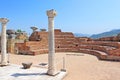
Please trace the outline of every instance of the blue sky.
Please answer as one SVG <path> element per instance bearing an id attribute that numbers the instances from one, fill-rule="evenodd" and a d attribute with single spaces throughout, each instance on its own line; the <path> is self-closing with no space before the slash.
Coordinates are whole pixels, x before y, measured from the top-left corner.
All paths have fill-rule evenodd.
<path id="1" fill-rule="evenodd" d="M 55 28 L 59 29 L 59 28 L 66 32 L 82 33 L 89 34 L 94 34 L 103 32 L 108 31 L 114 29 L 120 29 L 120 0 L 0 0 L 0 17 L 5 17 L 9 19 L 10 20 L 7 26 L 8 29 L 21 29 L 29 33 L 31 32 L 30 26 L 37 26 L 39 29 L 44 28 L 48 29 L 48 21 L 46 13 L 46 11 L 50 9 L 54 9 L 57 11 L 57 15 L 55 18 Z"/>

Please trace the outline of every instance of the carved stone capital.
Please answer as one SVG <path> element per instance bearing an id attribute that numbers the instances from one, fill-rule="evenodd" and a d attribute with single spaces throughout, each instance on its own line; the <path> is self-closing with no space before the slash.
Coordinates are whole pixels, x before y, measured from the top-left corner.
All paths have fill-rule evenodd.
<path id="1" fill-rule="evenodd" d="M 52 10 L 48 10 L 47 13 L 48 18 L 54 18 L 57 14 L 55 10 L 53 8 Z"/>
<path id="2" fill-rule="evenodd" d="M 0 22 L 3 24 L 6 24 L 9 20 L 6 18 L 0 18 Z"/>

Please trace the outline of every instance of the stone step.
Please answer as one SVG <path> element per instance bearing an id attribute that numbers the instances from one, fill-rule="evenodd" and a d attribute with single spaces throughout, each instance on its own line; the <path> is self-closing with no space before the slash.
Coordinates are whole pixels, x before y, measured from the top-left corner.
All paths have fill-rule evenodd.
<path id="1" fill-rule="evenodd" d="M 81 46 L 82 44 L 85 45 L 95 45 L 104 46 L 108 46 L 113 47 L 120 48 L 120 46 L 119 42 L 109 42 L 103 41 L 105 42 L 101 41 L 89 41 L 85 42 L 80 42 Z"/>
<path id="2" fill-rule="evenodd" d="M 71 48 L 58 48 L 60 49 L 55 49 L 56 52 L 78 52 L 78 50 L 74 48 L 75 49 Z M 39 50 L 32 50 L 30 51 L 34 54 L 32 55 L 35 55 L 41 54 L 48 53 L 48 49 L 41 49 Z"/>
<path id="3" fill-rule="evenodd" d="M 48 49 L 41 49 L 37 50 L 32 50 L 30 51 L 34 53 L 34 55 L 35 55 L 48 53 Z"/>
<path id="4" fill-rule="evenodd" d="M 56 48 L 56 50 L 55 48 L 56 52 L 78 52 L 78 49 L 74 48 Z"/>
<path id="5" fill-rule="evenodd" d="M 55 38 L 71 38 L 71 39 L 75 37 L 73 36 L 69 35 L 71 36 L 68 35 L 64 36 L 66 35 L 62 35 L 58 36 L 60 35 L 55 35 Z"/>
<path id="6" fill-rule="evenodd" d="M 48 45 L 35 45 L 33 46 L 29 46 L 29 50 L 33 50 L 42 49 L 48 48 Z"/>
<path id="7" fill-rule="evenodd" d="M 96 50 L 106 52 L 106 53 L 110 51 L 110 50 L 114 50 L 117 49 L 117 48 L 109 46 L 105 46 L 93 45 L 79 45 L 79 48 L 86 49 Z"/>
<path id="8" fill-rule="evenodd" d="M 120 56 L 110 55 L 107 54 L 103 52 L 95 50 L 84 49 L 80 49 L 80 52 L 91 54 L 96 56 L 100 59 L 102 60 L 113 61 L 120 61 Z"/>
<path id="9" fill-rule="evenodd" d="M 85 53 L 86 53 L 97 56 L 99 59 L 107 59 L 105 58 L 109 55 L 107 53 L 100 51 L 87 49 L 81 49 L 78 51 Z"/>

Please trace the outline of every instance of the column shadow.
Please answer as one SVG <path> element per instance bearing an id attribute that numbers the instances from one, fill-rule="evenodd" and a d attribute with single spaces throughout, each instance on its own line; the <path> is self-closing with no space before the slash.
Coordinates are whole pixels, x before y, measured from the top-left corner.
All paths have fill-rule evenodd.
<path id="1" fill-rule="evenodd" d="M 47 73 L 17 73 L 10 75 L 14 77 L 27 76 L 38 76 L 39 75 L 40 76 L 47 75 Z"/>

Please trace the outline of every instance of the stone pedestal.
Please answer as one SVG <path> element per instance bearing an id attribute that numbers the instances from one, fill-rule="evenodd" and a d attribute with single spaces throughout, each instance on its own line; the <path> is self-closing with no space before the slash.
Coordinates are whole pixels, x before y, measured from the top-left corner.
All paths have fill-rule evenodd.
<path id="1" fill-rule="evenodd" d="M 55 75 L 56 74 L 55 65 L 55 46 L 54 42 L 55 44 L 54 37 L 54 18 L 56 15 L 56 11 L 52 9 L 53 10 L 49 10 L 47 11 L 48 21 L 48 38 L 49 48 L 48 61 L 48 72 L 46 72 L 50 75 Z"/>
<path id="2" fill-rule="evenodd" d="M 10 53 L 15 54 L 15 39 L 8 39 L 7 42 L 7 52 Z"/>
<path id="3" fill-rule="evenodd" d="M 7 32 L 8 37 L 7 38 L 7 53 L 15 53 L 15 36 L 16 38 L 15 31 L 14 30 L 8 29 Z M 8 58 L 9 60 L 9 55 Z"/>
<path id="4" fill-rule="evenodd" d="M 8 64 L 7 59 L 7 54 L 6 51 L 7 53 L 6 48 L 6 44 L 7 46 L 6 42 L 7 44 L 6 35 L 6 25 L 9 20 L 5 18 L 0 18 L 0 21 L 2 25 L 1 38 L 1 64 L 2 66 L 6 66 Z"/>

